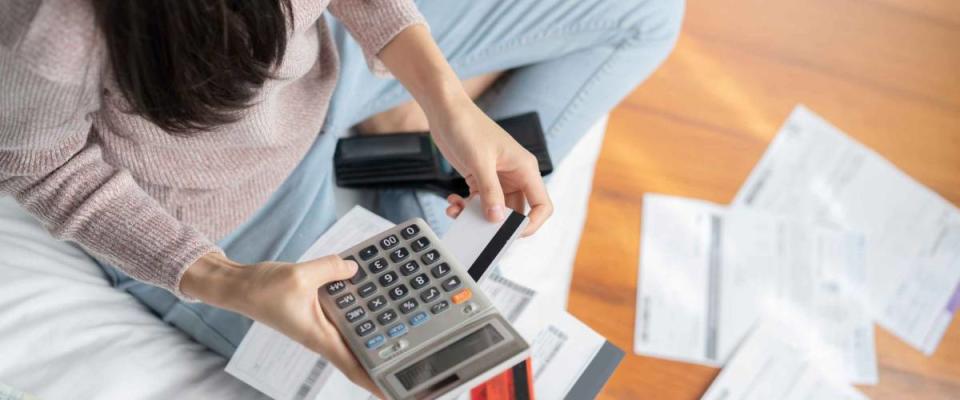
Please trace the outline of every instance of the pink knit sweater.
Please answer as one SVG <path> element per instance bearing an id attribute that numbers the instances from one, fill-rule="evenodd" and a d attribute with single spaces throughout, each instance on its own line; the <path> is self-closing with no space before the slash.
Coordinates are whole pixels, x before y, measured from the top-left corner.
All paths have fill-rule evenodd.
<path id="1" fill-rule="evenodd" d="M 273 80 L 269 80 L 239 121 L 193 137 L 172 136 L 139 116 L 124 113 L 125 102 L 109 72 L 103 41 L 96 29 L 90 0 L 5 0 L 0 3 L 0 194 L 11 194 L 58 238 L 73 241 L 139 280 L 161 286 L 181 296 L 178 283 L 187 266 L 206 253 L 219 250 L 214 243 L 239 225 L 263 204 L 301 160 L 322 126 L 337 76 L 338 56 L 321 14 L 328 9 L 360 43 L 374 72 L 385 72 L 375 55 L 401 30 L 424 21 L 411 0 L 293 0 L 294 25 L 284 59 Z"/>

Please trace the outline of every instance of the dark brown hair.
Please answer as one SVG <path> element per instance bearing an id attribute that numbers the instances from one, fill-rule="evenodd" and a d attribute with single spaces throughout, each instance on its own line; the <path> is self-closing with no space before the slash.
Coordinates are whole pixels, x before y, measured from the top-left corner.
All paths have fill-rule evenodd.
<path id="1" fill-rule="evenodd" d="M 250 105 L 251 100 L 281 61 L 286 48 L 288 24 L 292 26 L 292 11 L 289 0 L 93 0 L 99 25 L 105 37 L 111 66 L 119 87 L 132 109 L 127 111 L 141 115 L 165 130 L 177 134 L 204 130 L 237 120 L 237 111 Z"/>

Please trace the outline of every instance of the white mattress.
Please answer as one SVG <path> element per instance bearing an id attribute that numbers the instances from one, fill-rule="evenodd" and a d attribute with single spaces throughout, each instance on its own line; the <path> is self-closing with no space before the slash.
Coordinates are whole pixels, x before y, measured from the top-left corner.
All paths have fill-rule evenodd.
<path id="1" fill-rule="evenodd" d="M 0 198 L 0 382 L 45 399 L 166 399 L 173 398 L 236 399 L 263 398 L 259 393 L 223 372 L 225 360 L 192 341 L 177 330 L 158 319 L 132 297 L 111 287 L 98 266 L 81 251 L 69 244 L 55 240 L 10 198 Z M 558 211 L 543 233 L 519 246 L 511 257 L 524 258 L 522 254 L 563 254 L 564 260 L 551 259 L 551 274 L 536 287 L 543 295 L 555 297 L 556 304 L 564 304 L 577 243 L 585 215 L 593 168 L 602 140 L 604 123 L 595 127 L 557 170 L 550 185 Z M 558 241 L 569 251 L 556 253 Z"/>

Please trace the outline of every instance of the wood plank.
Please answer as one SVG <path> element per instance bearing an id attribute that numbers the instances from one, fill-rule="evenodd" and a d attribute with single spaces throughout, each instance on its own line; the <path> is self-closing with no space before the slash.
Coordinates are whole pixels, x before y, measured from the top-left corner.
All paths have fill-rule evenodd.
<path id="1" fill-rule="evenodd" d="M 872 86 L 890 93 L 910 97 L 912 101 L 923 102 L 955 110 L 960 106 L 960 59 L 959 27 L 933 23 L 925 19 L 912 18 L 900 9 L 865 0 L 816 0 L 794 1 L 737 0 L 725 2 L 689 3 L 685 31 L 706 40 L 726 43 L 746 51 L 769 56 L 780 60 Z"/>
<path id="2" fill-rule="evenodd" d="M 576 260 L 569 310 L 629 353 L 600 398 L 608 399 L 652 398 L 697 399 L 716 375 L 716 369 L 632 355 L 634 309 L 643 193 L 656 192 L 727 202 L 732 198 L 792 108 L 799 103 L 806 104 L 858 140 L 879 152 L 907 173 L 956 204 L 960 204 L 960 73 L 959 3 L 930 0 L 811 0 L 800 2 L 767 2 L 756 0 L 738 0 L 727 2 L 688 2 L 688 24 L 675 52 L 662 68 L 613 112 L 597 169 L 584 234 Z M 927 358 L 880 328 L 876 329 L 881 384 L 861 389 L 873 398 L 955 398 L 960 391 L 960 322 L 954 321 L 935 355 Z"/>

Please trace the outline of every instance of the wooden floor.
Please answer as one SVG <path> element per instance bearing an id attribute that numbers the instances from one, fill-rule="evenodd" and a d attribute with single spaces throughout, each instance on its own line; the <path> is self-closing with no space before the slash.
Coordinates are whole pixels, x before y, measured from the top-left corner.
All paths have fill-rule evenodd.
<path id="1" fill-rule="evenodd" d="M 614 111 L 596 172 L 585 231 L 577 257 L 569 310 L 629 353 L 600 398 L 623 399 L 698 399 L 716 375 L 716 369 L 633 355 L 632 350 L 634 310 L 643 193 L 656 192 L 729 203 L 779 127 L 797 103 L 803 103 L 946 198 L 960 206 L 960 0 L 689 0 L 684 30 L 675 52 L 661 69 Z M 936 353 L 927 358 L 879 328 L 876 333 L 881 383 L 861 389 L 872 398 L 960 398 L 960 321 L 955 320 Z"/>

